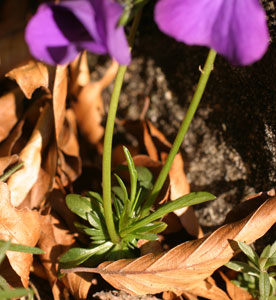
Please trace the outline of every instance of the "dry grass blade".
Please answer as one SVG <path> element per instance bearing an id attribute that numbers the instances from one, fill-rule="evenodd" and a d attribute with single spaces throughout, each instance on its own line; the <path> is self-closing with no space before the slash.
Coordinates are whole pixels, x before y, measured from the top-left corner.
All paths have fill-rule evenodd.
<path id="1" fill-rule="evenodd" d="M 35 246 L 37 242 L 40 235 L 40 225 L 38 213 L 34 211 L 30 211 L 29 209 L 19 210 L 15 209 L 11 204 L 8 186 L 4 183 L 0 182 L 0 239 L 7 240 L 11 239 L 13 243 L 18 243 L 30 246 Z M 9 252 L 8 250 L 7 254 L 10 264 L 13 270 L 20 276 L 23 286 L 27 287 L 28 283 L 30 268 L 32 264 L 32 254 L 19 252 Z"/>
<path id="2" fill-rule="evenodd" d="M 237 222 L 222 226 L 211 235 L 201 239 L 184 243 L 161 255 L 149 254 L 134 260 L 125 259 L 113 262 L 105 262 L 97 268 L 78 268 L 70 270 L 76 272 L 81 271 L 96 272 L 101 274 L 103 278 L 115 287 L 136 295 L 157 293 L 168 290 L 172 291 L 179 295 L 182 291 L 197 295 L 202 289 L 202 285 L 205 279 L 209 277 L 215 270 L 229 261 L 238 250 L 238 248 L 235 241 L 242 241 L 247 243 L 251 243 L 265 234 L 268 230 L 276 221 L 276 197 L 269 199 L 264 203 L 251 215 Z"/>

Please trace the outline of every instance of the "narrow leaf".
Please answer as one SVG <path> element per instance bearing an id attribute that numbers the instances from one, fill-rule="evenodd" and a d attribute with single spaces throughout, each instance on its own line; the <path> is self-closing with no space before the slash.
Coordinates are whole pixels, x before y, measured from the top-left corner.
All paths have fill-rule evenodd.
<path id="1" fill-rule="evenodd" d="M 10 239 L 9 241 L 4 241 L 0 240 L 0 265 L 3 260 L 5 256 L 7 250 L 8 250 L 11 243 Z"/>
<path id="2" fill-rule="evenodd" d="M 135 198 L 137 186 L 137 172 L 131 155 L 128 149 L 124 146 L 123 145 L 123 149 L 128 165 L 128 166 L 130 177 L 131 190 L 130 191 L 130 203 L 134 203 L 133 202 Z"/>
<path id="3" fill-rule="evenodd" d="M 270 255 L 268 256 L 272 257 L 276 257 L 276 240 L 271 246 L 270 251 Z"/>
<path id="4" fill-rule="evenodd" d="M 248 245 L 247 244 L 240 241 L 238 241 L 238 244 L 240 248 L 247 256 L 256 266 L 258 266 L 258 262 L 259 258 L 256 252 Z"/>
<path id="5" fill-rule="evenodd" d="M 268 259 L 267 260 L 265 266 L 266 271 L 269 267 L 273 266 L 276 266 L 276 257 L 272 257 Z"/>
<path id="6" fill-rule="evenodd" d="M 123 194 L 123 199 L 125 206 L 128 200 L 128 193 L 125 185 L 122 179 L 116 174 L 113 175 L 116 177 L 116 178 L 122 190 Z"/>
<path id="7" fill-rule="evenodd" d="M 268 300 L 268 298 L 270 294 L 270 284 L 269 277 L 267 273 L 268 272 L 261 272 L 260 274 L 259 283 L 259 287 L 260 295 L 262 300 Z"/>
<path id="8" fill-rule="evenodd" d="M 33 293 L 30 289 L 18 288 L 17 289 L 3 290 L 1 291 L 0 289 L 0 299 L 11 298 L 17 298 L 30 295 L 30 294 L 34 294 Z"/>
<path id="9" fill-rule="evenodd" d="M 32 247 L 19 244 L 11 243 L 10 244 L 8 248 L 8 251 L 22 252 L 26 253 L 39 254 L 43 254 L 44 252 L 44 251 L 36 247 Z M 4 245 L 6 242 L 2 240 L 0 240 L 0 246 Z"/>
<path id="10" fill-rule="evenodd" d="M 250 266 L 246 263 L 237 261 L 231 261 L 227 263 L 226 262 L 225 266 L 237 272 L 240 272 L 247 273 L 254 276 L 259 277 L 259 275 L 260 271 L 256 268 Z"/>
<path id="11" fill-rule="evenodd" d="M 196 193 L 194 192 L 177 199 L 171 202 L 167 203 L 163 205 L 154 212 L 142 219 L 131 225 L 131 227 L 126 229 L 122 231 L 122 236 L 123 236 L 128 233 L 132 232 L 143 226 L 156 220 L 173 211 L 186 206 L 190 206 L 196 204 L 212 200 L 216 199 L 215 198 L 215 196 L 209 193 L 205 192 L 198 192 Z"/>

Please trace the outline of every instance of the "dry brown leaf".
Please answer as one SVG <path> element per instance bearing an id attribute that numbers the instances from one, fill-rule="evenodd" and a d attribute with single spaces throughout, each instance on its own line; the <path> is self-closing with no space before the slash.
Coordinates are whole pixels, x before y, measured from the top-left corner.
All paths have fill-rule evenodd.
<path id="1" fill-rule="evenodd" d="M 78 95 L 81 88 L 82 88 L 90 82 L 90 73 L 87 58 L 87 53 L 88 52 L 84 51 L 70 64 L 70 76 L 71 74 L 70 90 L 73 95 L 76 96 Z"/>
<path id="2" fill-rule="evenodd" d="M 204 238 L 184 243 L 161 255 L 149 254 L 134 260 L 128 259 L 119 260 L 114 262 L 104 262 L 97 268 L 77 268 L 70 270 L 75 272 L 79 271 L 84 272 L 84 271 L 100 273 L 104 279 L 117 288 L 135 295 L 150 294 L 169 290 L 175 292 L 178 296 L 182 291 L 201 296 L 209 289 L 205 279 L 209 277 L 216 269 L 228 262 L 239 249 L 235 241 L 242 241 L 250 244 L 265 234 L 276 221 L 276 197 L 269 199 L 264 203 L 251 215 L 237 222 L 225 225 L 220 228 L 210 235 Z M 219 299 L 227 299 L 225 298 L 216 298 Z"/>
<path id="3" fill-rule="evenodd" d="M 60 300 L 64 298 L 62 298 L 64 287 L 65 287 L 73 294 L 76 299 L 86 299 L 88 291 L 91 285 L 92 275 L 85 274 L 84 278 L 78 274 L 68 274 L 71 276 L 64 276 L 59 282 L 58 277 L 58 257 L 66 251 L 74 242 L 74 236 L 65 228 L 64 224 L 60 221 L 58 217 L 54 215 L 48 215 L 44 216 L 41 216 L 41 225 L 42 231 L 38 246 L 46 252 L 42 255 L 40 257 L 48 277 L 48 279 L 52 288 L 53 295 L 55 300 Z"/>
<path id="4" fill-rule="evenodd" d="M 53 106 L 54 116 L 55 128 L 57 144 L 59 145 L 61 131 L 64 123 L 66 107 L 67 87 L 68 83 L 67 76 L 67 66 L 57 66 L 52 90 Z"/>
<path id="5" fill-rule="evenodd" d="M 0 142 L 4 140 L 9 134 L 11 130 L 15 125 L 17 123 L 23 112 L 23 104 L 24 96 L 22 92 L 21 92 L 19 88 L 14 89 L 8 93 L 0 97 L 0 112 L 1 116 L 0 131 Z"/>
<path id="6" fill-rule="evenodd" d="M 5 240 L 10 240 L 11 238 L 12 242 L 30 246 L 35 246 L 37 242 L 40 235 L 40 227 L 39 216 L 37 212 L 28 210 L 29 209 L 19 210 L 15 209 L 11 204 L 9 190 L 7 184 L 0 182 L 0 239 Z M 27 253 L 15 252 L 8 251 L 7 254 L 8 259 L 13 270 L 20 276 L 23 286 L 26 287 L 28 286 L 29 273 L 33 258 L 32 259 L 32 254 Z"/>
<path id="7" fill-rule="evenodd" d="M 53 122 L 52 109 L 50 104 L 46 104 L 40 116 L 34 129 L 31 137 L 27 144 L 24 148 L 19 155 L 20 159 L 24 162 L 23 168 L 16 172 L 9 178 L 8 183 L 11 193 L 11 201 L 13 206 L 19 206 L 23 201 L 37 180 L 41 165 L 41 158 L 44 147 L 48 144 L 52 131 Z"/>
<path id="8" fill-rule="evenodd" d="M 48 88 L 49 82 L 49 74 L 47 66 L 43 63 L 31 60 L 24 65 L 16 68 L 7 73 L 6 76 L 16 81 L 19 86 L 24 94 L 25 94 L 26 98 L 31 99 L 33 93 L 37 88 L 41 87 Z"/>
<path id="9" fill-rule="evenodd" d="M 252 300 L 254 299 L 252 295 L 247 291 L 237 286 L 228 279 L 228 278 L 223 272 L 219 271 L 220 276 L 222 277 L 226 284 L 226 289 L 228 293 L 232 300 Z"/>
<path id="10" fill-rule="evenodd" d="M 77 136 L 77 128 L 75 115 L 72 109 L 68 109 L 66 112 L 65 119 L 59 140 L 59 152 L 58 150 L 59 158 L 59 164 L 58 172 L 60 176 L 63 186 L 67 186 L 69 182 L 73 182 L 81 173 L 81 161 L 79 153 L 79 146 Z"/>
<path id="11" fill-rule="evenodd" d="M 110 67 L 102 79 L 96 82 L 89 83 L 81 89 L 77 97 L 77 101 L 72 103 L 72 106 L 74 110 L 80 129 L 82 133 L 87 139 L 91 144 L 97 144 L 103 136 L 104 132 L 104 128 L 101 123 L 103 118 L 104 112 L 103 100 L 101 95 L 103 90 L 112 82 L 115 77 L 117 73 L 118 67 L 118 62 L 113 61 Z"/>

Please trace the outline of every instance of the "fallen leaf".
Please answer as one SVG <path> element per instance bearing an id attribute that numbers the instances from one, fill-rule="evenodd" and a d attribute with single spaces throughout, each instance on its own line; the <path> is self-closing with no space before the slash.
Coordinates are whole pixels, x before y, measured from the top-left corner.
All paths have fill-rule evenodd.
<path id="1" fill-rule="evenodd" d="M 101 274 L 104 279 L 116 288 L 123 290 L 134 295 L 153 294 L 169 290 L 179 295 L 183 292 L 206 297 L 203 293 L 209 290 L 207 279 L 214 271 L 229 261 L 238 250 L 237 241 L 242 241 L 250 244 L 265 234 L 276 221 L 276 197 L 270 198 L 257 209 L 254 213 L 243 219 L 234 223 L 227 224 L 221 227 L 209 236 L 193 241 L 189 241 L 180 245 L 161 255 L 148 254 L 137 259 L 125 259 L 112 262 L 104 262 L 96 268 L 77 268 L 66 271 L 69 272 L 93 272 Z M 226 298 L 210 298 L 213 299 L 228 299 Z"/>
<path id="2" fill-rule="evenodd" d="M 44 108 L 40 116 L 34 129 L 31 137 L 27 144 L 19 154 L 20 159 L 24 162 L 23 168 L 18 171 L 11 176 L 8 181 L 8 185 L 10 189 L 11 193 L 11 201 L 13 206 L 19 206 L 23 201 L 37 180 L 41 165 L 42 152 L 45 147 L 48 143 L 52 132 L 53 121 L 52 110 L 51 106 L 48 102 Z"/>
<path id="3" fill-rule="evenodd" d="M 0 111 L 1 115 L 0 126 L 0 142 L 4 140 L 10 133 L 11 129 L 13 128 L 20 118 L 23 112 L 23 110 L 24 102 L 23 104 L 24 96 L 22 92 L 21 92 L 19 88 L 14 89 L 8 93 L 0 97 Z"/>
<path id="4" fill-rule="evenodd" d="M 222 277 L 225 282 L 227 291 L 232 300 L 252 300 L 254 299 L 252 295 L 247 291 L 237 286 L 228 279 L 228 278 L 223 272 L 219 271 L 220 276 Z"/>
<path id="5" fill-rule="evenodd" d="M 104 115 L 104 109 L 102 95 L 101 97 L 102 92 L 114 79 L 118 69 L 118 62 L 113 61 L 111 65 L 105 74 L 103 78 L 96 82 L 92 82 L 88 84 L 82 88 L 77 96 L 77 101 L 71 103 L 74 110 L 81 132 L 86 138 L 90 143 L 94 145 L 98 143 L 103 136 L 104 132 L 104 128 L 101 123 Z"/>
<path id="6" fill-rule="evenodd" d="M 10 199 L 10 193 L 7 184 L 0 182 L 0 239 L 5 240 L 10 240 L 11 238 L 12 242 L 21 244 L 29 246 L 35 246 L 39 238 L 40 234 L 40 227 L 39 216 L 36 211 L 32 211 L 28 209 L 18 210 L 12 206 Z M 20 276 L 22 283 L 24 287 L 28 287 L 29 273 L 33 258 L 32 259 L 32 254 L 19 252 L 7 251 L 7 257 L 13 270 Z"/>
<path id="7" fill-rule="evenodd" d="M 67 78 L 67 66 L 57 66 L 56 69 L 55 76 L 52 89 L 53 108 L 56 138 L 58 146 L 59 146 L 60 136 L 62 128 L 64 123 L 66 107 L 67 87 L 68 83 Z"/>
<path id="8" fill-rule="evenodd" d="M 87 85 L 90 81 L 90 72 L 87 59 L 87 53 L 88 52 L 84 51 L 70 64 L 70 75 L 71 79 L 70 84 L 70 90 L 72 94 L 76 97 L 79 93 L 81 88 L 82 88 Z"/>
<path id="9" fill-rule="evenodd" d="M 68 109 L 65 114 L 65 118 L 62 130 L 60 136 L 58 145 L 59 147 L 58 156 L 59 154 L 59 161 L 58 172 L 60 176 L 63 186 L 67 186 L 69 182 L 73 182 L 81 173 L 81 161 L 79 151 L 79 146 L 77 136 L 77 128 L 75 115 L 72 109 Z"/>
<path id="10" fill-rule="evenodd" d="M 24 94 L 25 94 L 26 98 L 31 99 L 33 93 L 37 88 L 41 87 L 48 88 L 49 82 L 48 77 L 49 79 L 49 74 L 47 66 L 43 63 L 31 60 L 24 65 L 16 68 L 7 73 L 6 76 L 16 81 L 19 86 Z"/>
<path id="11" fill-rule="evenodd" d="M 44 250 L 45 254 L 41 255 L 41 261 L 44 267 L 48 277 L 48 279 L 52 288 L 53 295 L 55 300 L 59 300 L 63 299 L 64 288 L 68 289 L 76 299 L 86 299 L 91 283 L 93 275 L 91 274 L 84 274 L 82 277 L 78 274 L 69 274 L 58 280 L 58 257 L 66 251 L 75 241 L 73 234 L 69 232 L 61 221 L 57 216 L 52 214 L 52 215 L 41 216 L 41 223 L 42 233 L 38 244 L 40 248 Z"/>

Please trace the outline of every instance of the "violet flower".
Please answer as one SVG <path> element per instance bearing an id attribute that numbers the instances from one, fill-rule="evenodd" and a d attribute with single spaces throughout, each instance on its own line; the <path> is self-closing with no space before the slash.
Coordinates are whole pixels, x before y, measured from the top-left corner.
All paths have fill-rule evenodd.
<path id="1" fill-rule="evenodd" d="M 70 62 L 83 50 L 87 50 L 99 54 L 108 54 L 117 60 L 120 64 L 127 65 L 130 61 L 130 53 L 128 44 L 123 27 L 118 27 L 117 25 L 123 10 L 121 6 L 113 0 L 69 0 L 62 1 L 58 4 L 50 3 L 40 5 L 36 13 L 29 22 L 26 28 L 25 38 L 29 46 L 32 55 L 36 58 L 50 64 L 65 64 Z"/>
<path id="2" fill-rule="evenodd" d="M 173 37 L 177 40 L 190 45 L 200 45 L 212 48 L 229 59 L 233 64 L 246 65 L 251 64 L 261 58 L 267 50 L 269 42 L 269 35 L 266 20 L 266 13 L 258 0 L 159 0 L 155 7 L 155 20 L 161 31 Z"/>

